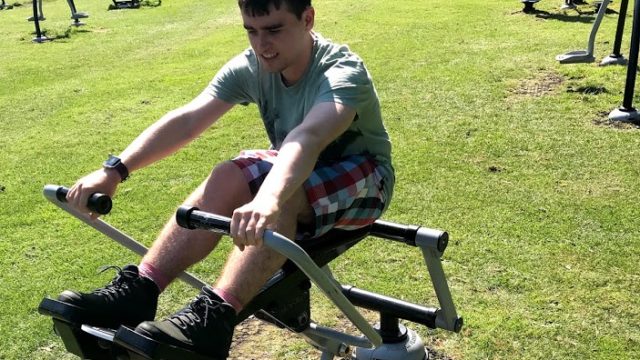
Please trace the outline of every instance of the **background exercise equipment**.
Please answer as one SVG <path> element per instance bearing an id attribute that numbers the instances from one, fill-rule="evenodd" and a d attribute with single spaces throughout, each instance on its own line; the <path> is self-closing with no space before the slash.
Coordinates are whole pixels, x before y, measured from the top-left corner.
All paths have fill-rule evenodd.
<path id="1" fill-rule="evenodd" d="M 27 19 L 30 21 L 34 21 L 36 37 L 31 40 L 34 42 L 41 43 L 52 40 L 43 35 L 41 31 L 40 24 L 39 25 L 40 20 L 45 20 L 42 10 L 42 0 L 32 0 L 33 8 L 33 16 Z"/>
<path id="2" fill-rule="evenodd" d="M 640 122 L 640 115 L 637 110 L 633 107 L 633 99 L 637 72 L 638 60 L 638 53 L 640 49 L 640 0 L 636 0 L 634 6 L 631 40 L 628 62 L 627 71 L 624 94 L 622 106 L 611 111 L 608 118 L 613 121 L 633 122 L 636 123 Z"/>
<path id="3" fill-rule="evenodd" d="M 31 41 L 39 43 L 54 40 L 45 36 L 41 30 L 40 25 L 40 21 L 46 20 L 43 13 L 42 4 L 42 0 L 32 0 L 33 4 L 33 15 L 26 20 L 33 21 L 35 26 L 35 31 L 36 37 Z M 86 24 L 79 20 L 90 16 L 85 12 L 78 12 L 75 5 L 74 0 L 67 0 L 71 13 L 71 18 L 73 21 L 71 25 L 78 27 Z"/>
<path id="4" fill-rule="evenodd" d="M 112 0 L 113 4 L 110 8 L 111 9 L 134 9 L 139 8 L 141 4 L 140 0 Z"/>
<path id="5" fill-rule="evenodd" d="M 76 27 L 81 26 L 86 24 L 80 21 L 79 19 L 86 18 L 90 17 L 89 16 L 86 12 L 78 12 L 75 5 L 74 0 L 67 0 L 67 2 L 70 8 L 71 12 L 71 19 L 75 21 L 71 24 Z"/>
<path id="6" fill-rule="evenodd" d="M 594 3 L 596 11 L 596 12 L 599 11 L 600 7 L 601 7 L 603 2 L 605 1 L 603 0 L 598 0 L 594 1 Z M 613 2 L 613 0 L 610 1 Z"/>
<path id="7" fill-rule="evenodd" d="M 602 4 L 599 9 L 590 33 L 587 45 L 587 50 L 577 50 L 556 56 L 556 60 L 562 64 L 577 63 L 587 63 L 595 61 L 594 52 L 594 47 L 596 35 L 603 18 L 605 14 L 610 0 L 603 0 Z"/>
<path id="8" fill-rule="evenodd" d="M 626 65 L 627 61 L 621 53 L 621 46 L 625 23 L 628 6 L 628 0 L 621 0 L 619 12 L 618 16 L 618 20 L 613 50 L 611 54 L 603 59 L 600 64 L 601 66 L 616 65 Z"/>
<path id="9" fill-rule="evenodd" d="M 38 0 L 38 12 L 37 19 L 41 21 L 46 20 L 43 14 L 42 5 L 42 0 Z M 34 21 L 34 20 L 36 17 L 34 14 L 27 19 L 29 21 Z"/>
<path id="10" fill-rule="evenodd" d="M 533 13 L 537 10 L 534 7 L 535 4 L 541 0 L 521 0 L 522 4 L 523 2 L 524 7 L 522 11 L 525 13 Z"/>
<path id="11" fill-rule="evenodd" d="M 267 283 L 263 289 L 238 316 L 241 321 L 252 315 L 267 322 L 299 334 L 320 351 L 322 360 L 348 356 L 356 360 L 372 359 L 395 360 L 424 360 L 428 357 L 422 341 L 416 332 L 401 324 L 399 318 L 430 327 L 459 332 L 464 322 L 455 309 L 440 259 L 448 244 L 448 233 L 422 227 L 397 224 L 379 220 L 369 227 L 354 231 L 334 230 L 321 238 L 295 243 L 274 232 L 265 233 L 265 244 L 290 259 Z M 421 250 L 441 308 L 422 306 L 338 283 L 328 268 L 328 263 L 368 236 L 395 241 Z M 115 330 L 84 326 L 65 316 L 65 304 L 46 297 L 40 304 L 39 312 L 52 317 L 56 331 L 61 337 L 68 351 L 85 358 L 104 359 L 119 359 L 127 354 L 131 358 L 206 359 L 200 355 L 160 343 L 144 341 L 140 335 L 125 327 Z M 351 321 L 365 336 L 355 336 L 316 324 L 311 319 L 309 289 L 311 280 Z M 139 254 L 145 254 L 146 248 L 100 219 L 93 221 L 87 215 L 77 212 L 59 199 L 60 186 L 49 185 L 44 188 L 44 196 L 53 203 L 119 243 Z M 191 229 L 201 229 L 225 233 L 229 232 L 229 219 L 190 207 L 181 207 L 175 215 L 179 225 Z M 360 314 L 353 305 L 380 312 L 380 324 L 374 329 Z M 191 275 L 183 273 L 180 278 L 199 289 L 204 283 Z M 281 302 L 286 297 L 286 303 Z"/>
<path id="12" fill-rule="evenodd" d="M 8 9 L 7 10 L 14 8 L 13 7 L 13 5 L 7 5 L 5 1 L 6 0 L 0 0 L 0 10 Z"/>

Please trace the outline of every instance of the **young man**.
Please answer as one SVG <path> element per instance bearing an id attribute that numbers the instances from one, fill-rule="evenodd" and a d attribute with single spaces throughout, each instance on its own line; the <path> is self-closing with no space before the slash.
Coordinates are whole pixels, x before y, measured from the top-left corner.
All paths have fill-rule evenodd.
<path id="1" fill-rule="evenodd" d="M 210 232 L 181 229 L 171 218 L 138 267 L 129 265 L 108 285 L 91 293 L 63 292 L 58 299 L 74 306 L 89 324 L 116 328 L 121 324 L 132 326 L 141 334 L 217 358 L 227 357 L 238 312 L 254 297 L 265 283 L 286 261 L 284 257 L 262 245 L 264 230 L 273 229 L 291 239 L 320 236 L 333 228 L 354 229 L 373 223 L 389 205 L 395 180 L 390 156 L 391 144 L 382 122 L 377 94 L 362 60 L 343 46 L 334 44 L 312 31 L 315 14 L 309 0 L 238 0 L 251 47 L 231 60 L 219 71 L 206 89 L 190 103 L 167 114 L 146 130 L 123 151 L 119 158 L 110 157 L 103 167 L 79 180 L 70 190 L 67 200 L 75 207 L 89 213 L 84 205 L 91 193 L 98 192 L 114 195 L 117 186 L 130 173 L 173 153 L 199 135 L 236 104 L 257 103 L 272 146 L 270 150 L 243 151 L 235 159 L 218 165 L 185 202 L 206 211 L 232 217 L 231 235 L 236 245 L 214 287 L 206 287 L 189 306 L 166 320 L 154 322 L 158 295 L 178 274 L 206 256 L 217 246 L 220 236 Z"/>

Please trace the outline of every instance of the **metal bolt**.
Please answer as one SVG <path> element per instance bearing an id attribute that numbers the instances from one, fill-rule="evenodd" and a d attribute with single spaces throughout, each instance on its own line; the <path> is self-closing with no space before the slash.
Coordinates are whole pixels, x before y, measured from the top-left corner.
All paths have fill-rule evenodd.
<path id="1" fill-rule="evenodd" d="M 347 345 L 343 343 L 339 345 L 338 352 L 338 356 L 345 357 L 346 357 L 350 356 L 351 352 L 351 348 Z"/>

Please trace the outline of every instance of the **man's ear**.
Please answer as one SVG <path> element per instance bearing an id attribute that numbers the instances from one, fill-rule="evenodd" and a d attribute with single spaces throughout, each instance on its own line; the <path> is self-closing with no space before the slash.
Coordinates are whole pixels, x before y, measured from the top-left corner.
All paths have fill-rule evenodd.
<path id="1" fill-rule="evenodd" d="M 314 26 L 315 12 L 314 7 L 310 6 L 303 12 L 302 17 L 305 22 L 305 24 L 306 30 L 310 31 L 313 27 Z"/>

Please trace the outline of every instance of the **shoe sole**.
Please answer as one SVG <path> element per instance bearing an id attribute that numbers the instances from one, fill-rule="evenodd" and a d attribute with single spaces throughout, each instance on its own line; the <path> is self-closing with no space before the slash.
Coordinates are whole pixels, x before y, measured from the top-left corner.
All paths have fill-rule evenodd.
<path id="1" fill-rule="evenodd" d="M 224 360 L 223 358 L 219 358 L 202 355 L 190 350 L 176 346 L 156 341 L 133 330 L 125 326 L 121 326 L 116 333 L 114 339 L 114 343 L 130 352 L 131 358 L 142 357 L 143 359 L 162 360 Z"/>
<path id="2" fill-rule="evenodd" d="M 123 359 L 122 355 L 128 354 L 124 349 L 120 349 L 115 346 L 112 341 L 116 331 L 111 329 L 82 325 L 82 314 L 85 313 L 82 308 L 56 300 L 45 298 L 41 302 L 38 308 L 39 313 L 51 317 L 53 322 L 54 331 L 62 340 L 67 351 L 83 359 L 104 360 Z"/>
<path id="3" fill-rule="evenodd" d="M 43 315 L 49 316 L 53 318 L 67 322 L 79 324 L 83 322 L 83 318 L 85 318 L 86 312 L 84 309 L 77 306 L 60 301 L 48 298 L 44 298 L 41 302 L 38 308 L 38 312 Z"/>

